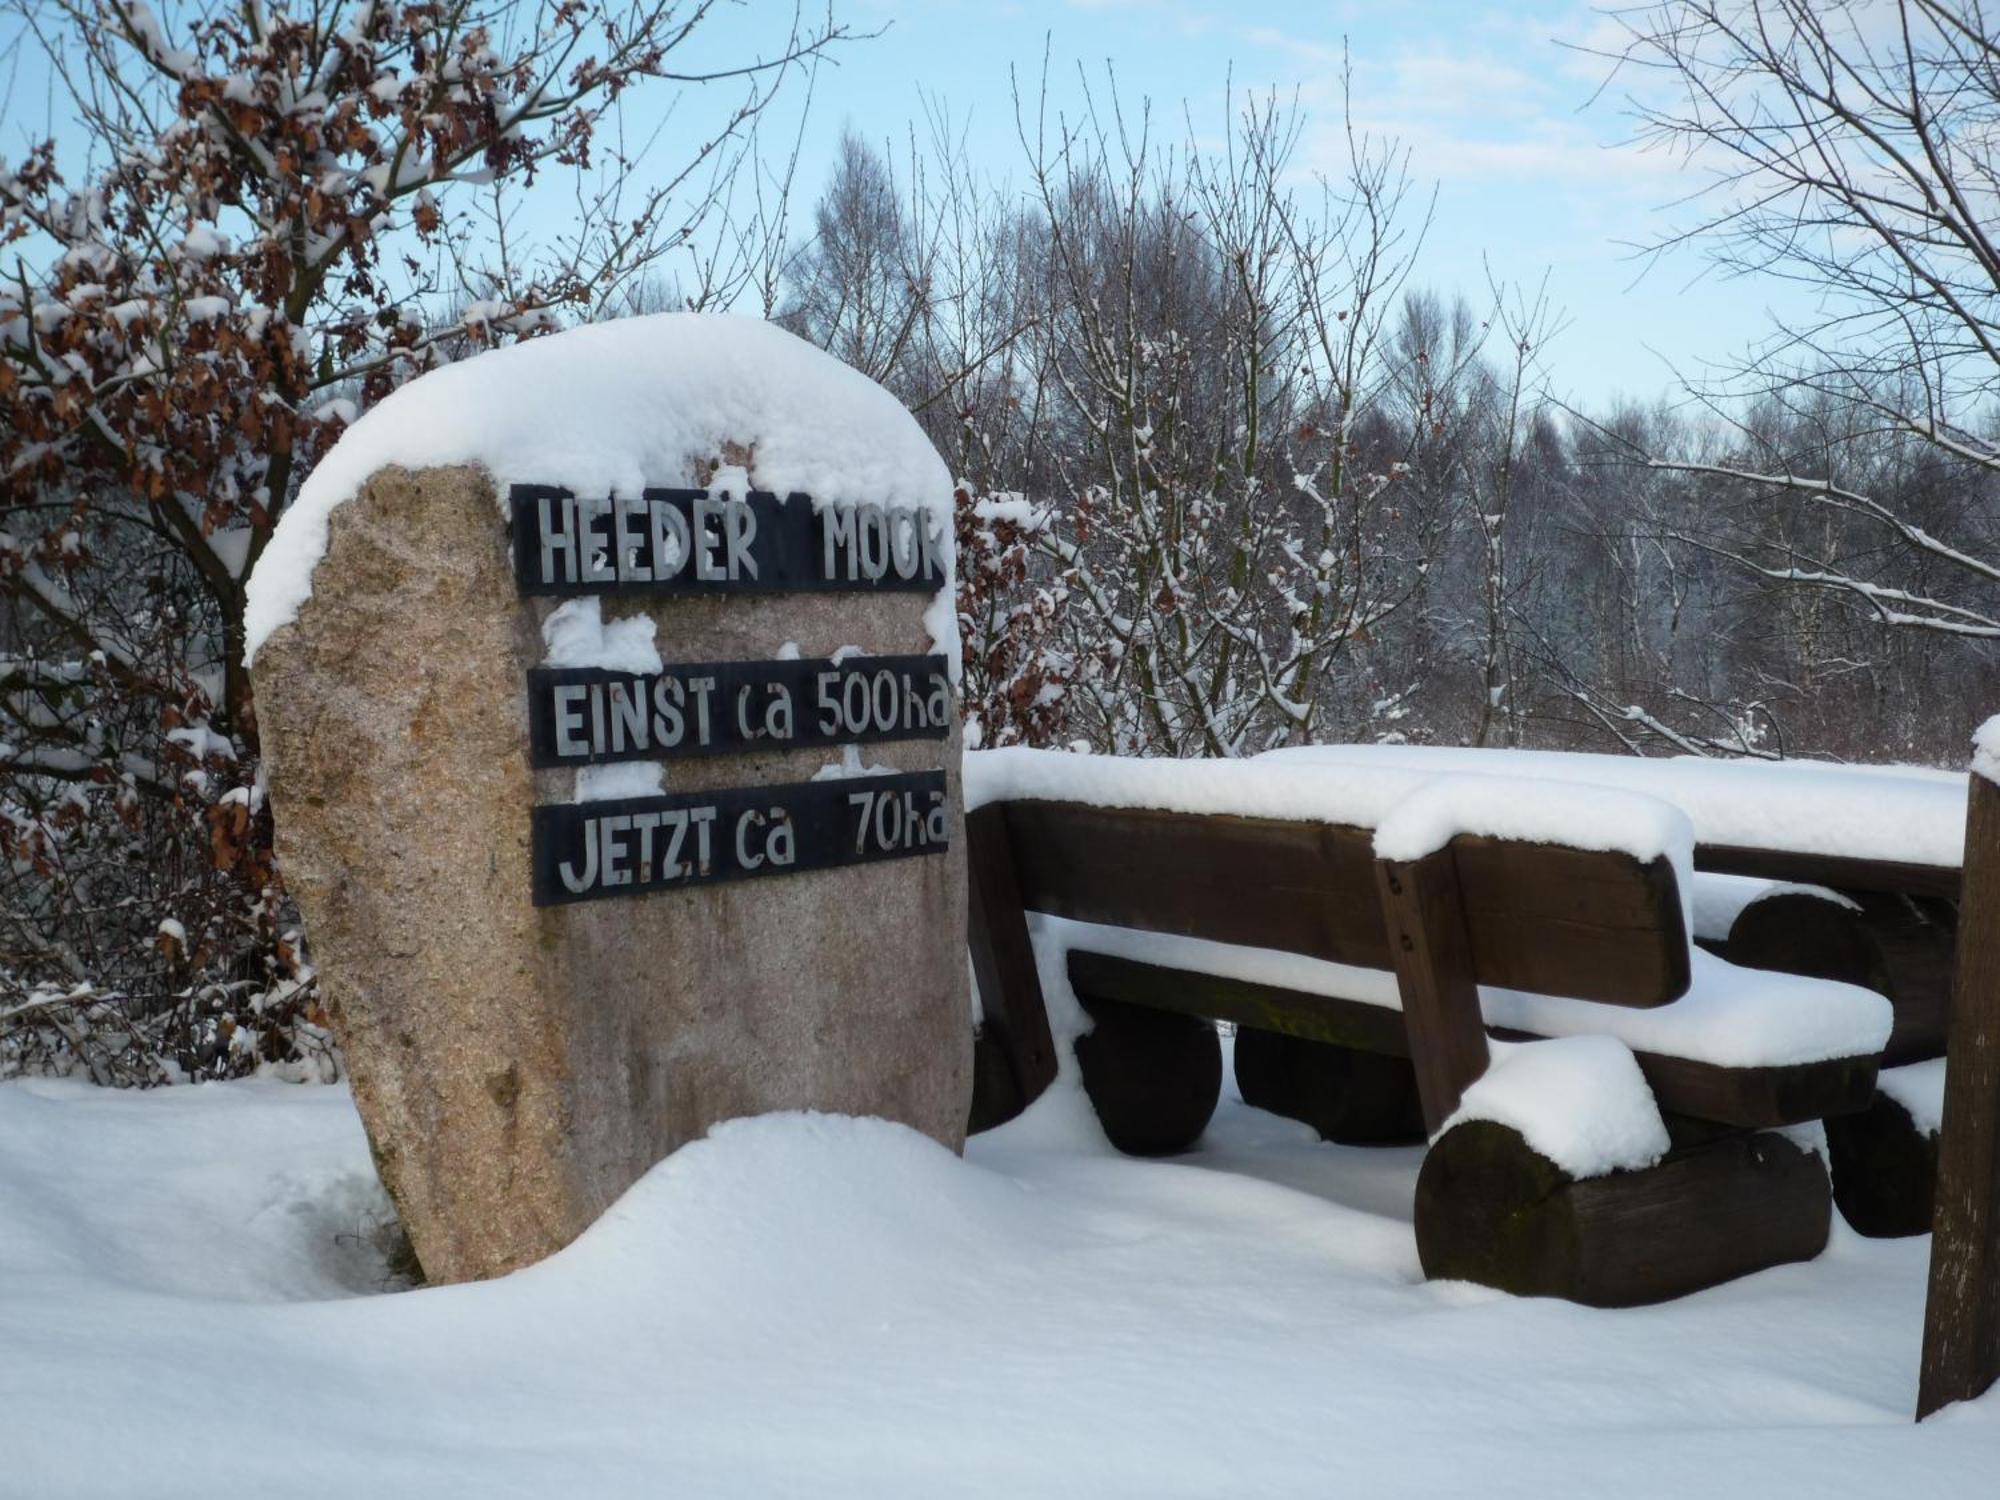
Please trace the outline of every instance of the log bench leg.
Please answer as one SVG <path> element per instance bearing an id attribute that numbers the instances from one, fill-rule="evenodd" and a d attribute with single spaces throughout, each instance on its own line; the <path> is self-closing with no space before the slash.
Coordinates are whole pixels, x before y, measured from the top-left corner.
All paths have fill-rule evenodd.
<path id="1" fill-rule="evenodd" d="M 973 1056 L 973 1087 L 967 1129 L 968 1136 L 992 1129 L 1017 1115 L 1023 1107 L 1018 1083 L 1005 1050 L 993 1029 L 982 1026 L 975 1029 Z"/>
<path id="2" fill-rule="evenodd" d="M 1425 1138 L 1415 1070 L 1409 1059 L 1294 1036 L 1250 1026 L 1239 1026 L 1235 1036 L 1234 1071 L 1241 1095 L 1247 1104 L 1311 1125 L 1324 1140 L 1351 1145 L 1414 1144 Z"/>
<path id="3" fill-rule="evenodd" d="M 1857 1233 L 1874 1238 L 1905 1237 L 1931 1232 L 1938 1163 L 1938 1137 L 1916 1126 L 1904 1106 L 1878 1089 L 1865 1112 L 1825 1120 L 1834 1198 L 1843 1218 Z"/>
<path id="4" fill-rule="evenodd" d="M 1742 1133 L 1677 1148 L 1651 1168 L 1576 1181 L 1527 1145 L 1518 1132 L 1490 1121 L 1455 1125 L 1435 1142 L 1420 1170 L 1414 1222 L 1421 1261 L 1427 1277 L 1471 1281 L 1521 1295 L 1557 1296 L 1590 1306 L 1623 1307 L 1664 1301 L 1782 1263 L 1812 1259 L 1826 1246 L 1832 1207 L 1827 1176 L 1818 1158 L 1777 1133 Z"/>
<path id="5" fill-rule="evenodd" d="M 1119 1151 L 1140 1156 L 1170 1155 L 1190 1148 L 1205 1129 L 1219 1100 L 1222 1077 L 1220 1039 L 1212 1022 L 1202 1018 L 1112 1000 L 1078 996 L 1096 1024 L 1074 1044 L 1084 1087 L 1108 1139 Z"/>
<path id="6" fill-rule="evenodd" d="M 1958 926 L 1956 905 L 1943 899 L 1858 892 L 1838 900 L 1807 890 L 1788 890 L 1751 902 L 1737 917 L 1721 952 L 1734 965 L 1852 983 L 1885 995 L 1891 1003 L 1895 1023 L 1884 1053 L 1884 1066 L 1896 1066 L 1942 1055 L 1949 1021 L 1953 955 Z"/>

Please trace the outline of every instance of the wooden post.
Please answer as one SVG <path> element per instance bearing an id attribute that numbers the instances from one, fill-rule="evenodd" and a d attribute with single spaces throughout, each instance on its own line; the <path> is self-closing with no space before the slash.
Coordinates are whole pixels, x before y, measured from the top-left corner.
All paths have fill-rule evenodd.
<path id="1" fill-rule="evenodd" d="M 989 1111 L 984 1124 L 993 1124 L 1019 1113 L 1045 1089 L 1056 1075 L 1055 1051 L 1028 929 L 1004 804 L 993 804 L 966 815 L 968 886 L 968 946 L 984 1018 L 984 1029 L 1006 1057 L 1016 1097 Z"/>
<path id="2" fill-rule="evenodd" d="M 1486 1070 L 1488 1050 L 1478 996 L 1470 941 L 1453 854 L 1449 847 L 1409 863 L 1377 861 L 1377 880 L 1426 1128 L 1433 1136 L 1456 1109 L 1463 1091 Z"/>
<path id="3" fill-rule="evenodd" d="M 1917 1412 L 1919 1420 L 1949 1403 L 1976 1398 L 2000 1378 L 2000 788 L 1977 768 L 1971 774 L 1956 966 L 1938 1170 L 1937 1194 Z"/>

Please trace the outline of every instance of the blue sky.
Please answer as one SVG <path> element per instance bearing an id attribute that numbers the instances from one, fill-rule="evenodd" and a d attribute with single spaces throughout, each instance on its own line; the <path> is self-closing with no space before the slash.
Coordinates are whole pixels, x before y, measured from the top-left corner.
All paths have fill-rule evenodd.
<path id="1" fill-rule="evenodd" d="M 1799 296 L 1767 280 L 1725 280 L 1688 249 L 1653 262 L 1633 250 L 1696 213 L 1675 206 L 1700 180 L 1666 155 L 1632 147 L 1622 81 L 1600 91 L 1611 64 L 1577 48 L 1616 46 L 1617 26 L 1582 0 L 1336 0 L 834 0 L 836 16 L 856 31 L 882 34 L 840 48 L 817 77 L 794 223 L 804 225 L 843 125 L 877 141 L 901 144 L 930 101 L 963 133 L 969 157 L 993 179 L 1023 180 L 1008 70 L 1033 94 L 1048 50 L 1055 107 L 1076 107 L 1079 65 L 1101 80 L 1108 62 L 1128 104 L 1144 97 L 1176 128 L 1184 103 L 1199 130 L 1220 130 L 1230 88 L 1295 96 L 1309 118 L 1302 163 L 1338 175 L 1346 154 L 1340 77 L 1344 50 L 1351 63 L 1357 127 L 1408 146 L 1416 201 L 1436 188 L 1435 217 L 1412 284 L 1484 298 L 1489 276 L 1533 290 L 1545 276 L 1567 328 L 1543 353 L 1556 393 L 1596 410 L 1618 392 L 1648 398 L 1673 385 L 1672 365 L 1692 376 L 1739 351 L 1765 329 L 1770 298 Z M 0 156 L 11 156 L 48 129 L 64 134 L 63 111 L 35 57 L 11 53 L 0 27 Z M 742 0 L 721 8 L 678 62 L 735 64 L 783 39 L 793 0 Z M 677 102 L 658 138 L 663 161 L 686 159 L 676 145 L 697 135 L 736 95 L 721 90 Z M 628 95 L 628 140 L 648 136 L 675 93 L 656 85 Z M 564 188 L 528 210 L 537 228 L 557 229 L 566 211 Z M 804 96 L 792 86 L 781 107 L 794 108 Z"/>
<path id="2" fill-rule="evenodd" d="M 804 186 L 815 188 L 843 123 L 874 139 L 903 139 L 926 94 L 941 102 L 966 133 L 969 152 L 995 176 L 1021 177 L 1008 80 L 1010 64 L 1033 90 L 1047 45 L 1059 90 L 1073 99 L 1076 68 L 1114 65 L 1126 98 L 1144 95 L 1176 118 L 1185 100 L 1198 125 L 1222 121 L 1227 87 L 1295 91 L 1310 116 L 1306 155 L 1334 171 L 1344 157 L 1340 78 L 1343 45 L 1352 64 L 1356 124 L 1409 146 L 1413 178 L 1437 191 L 1436 213 L 1416 283 L 1483 296 L 1488 274 L 1533 288 L 1545 275 L 1569 326 L 1546 353 L 1556 389 L 1593 407 L 1618 392 L 1650 397 L 1672 383 L 1667 361 L 1692 374 L 1738 350 L 1764 327 L 1770 298 L 1787 294 L 1769 283 L 1723 279 L 1687 250 L 1650 264 L 1631 249 L 1695 215 L 1674 207 L 1700 180 L 1670 157 L 1631 146 L 1623 80 L 1598 95 L 1610 65 L 1575 48 L 1610 45 L 1618 33 L 1597 9 L 1581 2 L 1488 4 L 1425 0 L 1289 3 L 1273 0 L 845 0 L 837 13 L 859 29 L 888 28 L 881 37 L 846 48 L 818 80 Z M 760 31 L 777 18 L 754 16 Z"/>

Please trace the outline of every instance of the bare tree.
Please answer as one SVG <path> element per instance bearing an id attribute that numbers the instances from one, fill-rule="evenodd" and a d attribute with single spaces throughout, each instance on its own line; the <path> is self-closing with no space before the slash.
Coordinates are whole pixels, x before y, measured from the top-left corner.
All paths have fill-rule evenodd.
<path id="1" fill-rule="evenodd" d="M 1467 490 L 1468 509 L 1479 548 L 1478 598 L 1483 618 L 1478 650 L 1480 677 L 1479 716 L 1472 736 L 1474 744 L 1519 744 L 1524 706 L 1516 689 L 1516 648 L 1513 629 L 1521 595 L 1519 532 L 1521 519 L 1515 503 L 1523 488 L 1534 421 L 1535 388 L 1542 377 L 1539 362 L 1543 345 L 1560 332 L 1560 319 L 1550 306 L 1546 281 L 1532 298 L 1493 286 L 1494 325 L 1503 342 L 1505 362 L 1486 392 L 1481 460 L 1470 467 Z"/>
<path id="2" fill-rule="evenodd" d="M 1772 444 L 1708 390 L 1710 414 L 1736 431 L 1735 451 L 1707 460 L 1645 451 L 1644 461 L 1789 500 L 1826 522 L 1815 531 L 1772 528 L 1746 546 L 1690 535 L 1773 586 L 1832 594 L 1887 626 L 1974 641 L 2000 640 L 2000 523 L 1992 484 L 2000 469 L 1992 402 L 2000 383 L 2000 178 L 2000 39 L 1981 0 L 1672 0 L 1616 13 L 1630 34 L 1618 63 L 1632 70 L 1643 139 L 1683 154 L 1709 177 L 1706 214 L 1680 238 L 1699 238 L 1728 269 L 1798 282 L 1813 291 L 1824 316 L 1782 331 L 1728 383 L 1731 393 L 1755 388 L 1801 413 L 1823 398 L 1853 411 L 1874 430 L 1925 447 L 1965 475 L 1956 512 L 1932 519 L 1829 461 L 1852 450 L 1838 445 L 1807 451 Z"/>
<path id="3" fill-rule="evenodd" d="M 1046 311 L 1031 333 L 1059 405 L 1054 481 L 1070 502 L 1036 540 L 1069 581 L 1078 655 L 1094 665 L 1079 676 L 1077 730 L 1104 749 L 1232 755 L 1313 736 L 1348 648 L 1407 598 L 1410 576 L 1386 564 L 1398 543 L 1382 495 L 1390 475 L 1361 465 L 1353 429 L 1384 381 L 1379 342 L 1418 232 L 1397 220 L 1409 187 L 1399 154 L 1355 140 L 1347 176 L 1300 193 L 1290 181 L 1300 122 L 1271 99 L 1246 107 L 1216 149 L 1201 149 L 1191 122 L 1178 146 L 1161 145 L 1148 110 L 1128 113 L 1113 89 L 1074 121 L 1022 114 L 1032 198 L 1046 242 Z"/>

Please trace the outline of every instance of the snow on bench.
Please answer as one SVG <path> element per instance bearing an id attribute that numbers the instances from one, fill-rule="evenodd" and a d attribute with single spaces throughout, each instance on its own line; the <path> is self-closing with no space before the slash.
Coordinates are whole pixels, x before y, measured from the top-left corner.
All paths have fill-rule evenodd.
<path id="1" fill-rule="evenodd" d="M 1859 766 L 1795 760 L 1777 762 L 1689 757 L 1648 758 L 1594 753 L 1416 746 L 1332 745 L 1281 749 L 1256 758 L 1256 765 L 1292 769 L 1330 768 L 1420 779 L 1485 775 L 1559 783 L 1564 787 L 1599 786 L 1651 795 L 1671 803 L 1688 817 L 1699 845 L 1957 869 L 1962 857 L 1967 783 L 1965 773 L 1910 766 Z"/>
<path id="2" fill-rule="evenodd" d="M 1691 982 L 1686 994 L 1664 1006 L 1636 1009 L 1481 985 L 1481 1010 L 1489 1027 L 1547 1037 L 1602 1035 L 1613 1037 L 1634 1051 L 1728 1068 L 1780 1067 L 1878 1053 L 1889 1033 L 1889 1008 L 1883 997 L 1855 986 L 1780 973 L 1738 968 L 1696 947 L 1690 952 Z M 1399 1012 L 1400 999 L 1393 971 L 1334 963 L 1297 954 L 1042 916 L 1039 936 L 1063 954 L 1082 952 L 1360 1003 Z"/>

